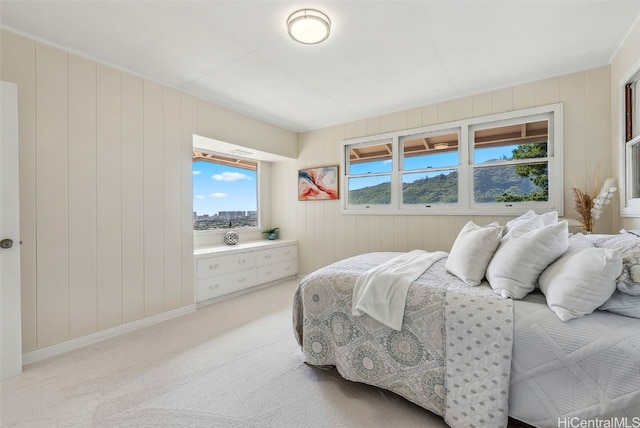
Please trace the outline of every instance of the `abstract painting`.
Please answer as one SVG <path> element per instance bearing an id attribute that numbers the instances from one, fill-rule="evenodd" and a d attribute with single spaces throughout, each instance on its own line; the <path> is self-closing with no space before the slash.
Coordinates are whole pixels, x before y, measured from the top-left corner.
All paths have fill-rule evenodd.
<path id="1" fill-rule="evenodd" d="M 304 169 L 299 170 L 298 175 L 298 200 L 302 201 L 313 200 L 334 200 L 339 199 L 339 188 L 338 165 Z"/>

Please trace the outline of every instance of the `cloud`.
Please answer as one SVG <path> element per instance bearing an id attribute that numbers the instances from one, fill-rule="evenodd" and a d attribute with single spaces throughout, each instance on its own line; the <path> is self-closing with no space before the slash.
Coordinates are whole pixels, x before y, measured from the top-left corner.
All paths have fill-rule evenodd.
<path id="1" fill-rule="evenodd" d="M 195 198 L 198 199 L 205 199 L 205 196 L 201 195 L 197 194 L 199 195 L 195 195 Z"/>
<path id="2" fill-rule="evenodd" d="M 193 173 L 193 175 L 197 175 L 201 174 L 202 171 L 196 170 L 194 170 Z"/>
<path id="3" fill-rule="evenodd" d="M 209 195 L 209 196 L 213 198 L 223 198 L 229 196 L 225 193 L 220 192 L 216 192 Z"/>
<path id="4" fill-rule="evenodd" d="M 235 172 L 221 172 L 223 173 L 213 175 L 212 177 L 214 180 L 221 181 L 234 181 L 248 179 L 252 179 L 247 175 L 241 173 Z"/>

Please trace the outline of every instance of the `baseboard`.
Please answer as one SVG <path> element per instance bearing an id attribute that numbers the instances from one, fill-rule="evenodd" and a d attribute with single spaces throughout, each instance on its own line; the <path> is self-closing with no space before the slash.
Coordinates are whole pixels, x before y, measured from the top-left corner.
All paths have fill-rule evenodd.
<path id="1" fill-rule="evenodd" d="M 129 332 L 143 328 L 189 313 L 193 312 L 197 309 L 195 304 L 192 304 L 128 323 L 84 336 L 51 346 L 22 354 L 22 360 L 23 366 L 70 351 L 110 338 Z"/>

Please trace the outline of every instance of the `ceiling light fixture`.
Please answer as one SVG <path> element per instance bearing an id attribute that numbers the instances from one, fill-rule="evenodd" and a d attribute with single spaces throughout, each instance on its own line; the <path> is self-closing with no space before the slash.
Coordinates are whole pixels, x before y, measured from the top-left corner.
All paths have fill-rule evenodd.
<path id="1" fill-rule="evenodd" d="M 287 20 L 287 26 L 288 32 L 292 39 L 303 44 L 317 44 L 327 39 L 330 33 L 331 22 L 327 15 L 315 9 L 302 9 L 292 13 Z"/>
<path id="2" fill-rule="evenodd" d="M 447 149 L 449 147 L 448 143 L 437 143 L 434 145 L 434 149 Z"/>

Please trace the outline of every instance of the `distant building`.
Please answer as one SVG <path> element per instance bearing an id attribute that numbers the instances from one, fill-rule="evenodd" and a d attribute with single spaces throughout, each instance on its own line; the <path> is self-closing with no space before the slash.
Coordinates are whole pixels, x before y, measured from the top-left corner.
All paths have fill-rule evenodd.
<path id="1" fill-rule="evenodd" d="M 228 220 L 234 220 L 232 219 L 242 218 L 246 217 L 246 211 L 220 211 L 218 214 L 219 216 Z"/>

